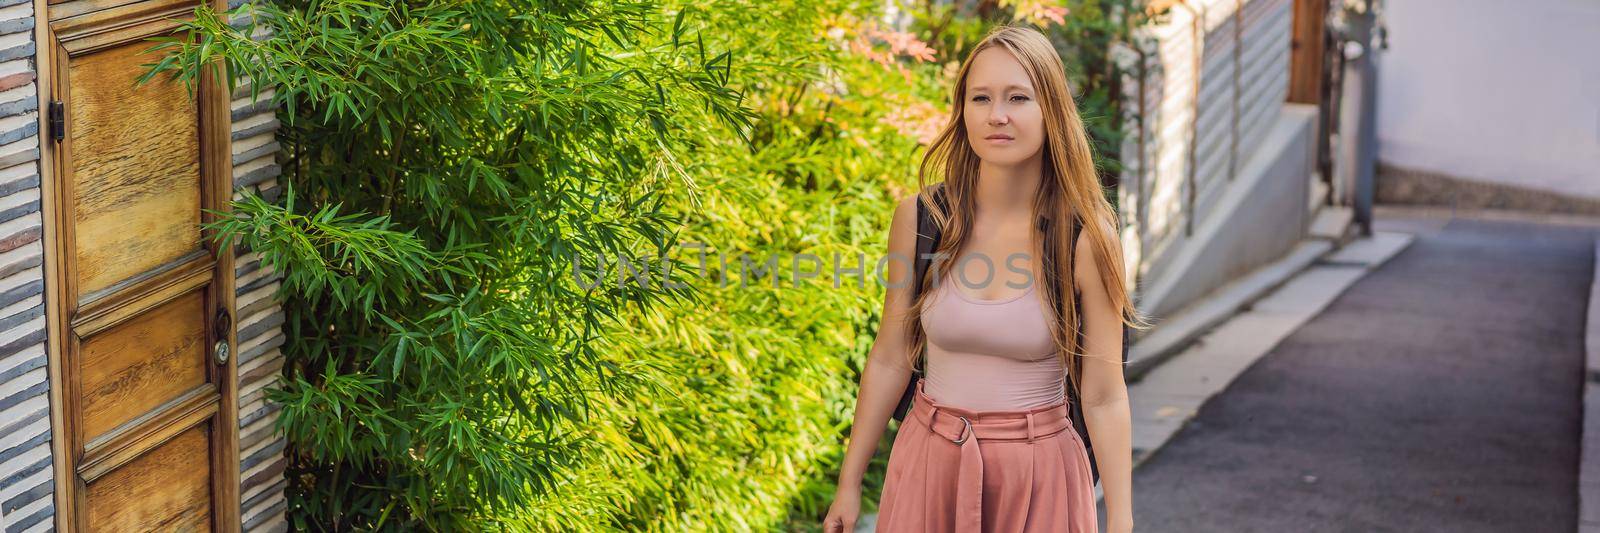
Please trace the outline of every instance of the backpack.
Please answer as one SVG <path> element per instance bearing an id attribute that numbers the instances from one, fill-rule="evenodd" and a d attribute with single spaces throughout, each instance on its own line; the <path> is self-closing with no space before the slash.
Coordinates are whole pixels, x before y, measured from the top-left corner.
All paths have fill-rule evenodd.
<path id="1" fill-rule="evenodd" d="M 917 205 L 917 227 L 916 254 L 913 260 L 914 274 L 912 285 L 912 301 L 919 297 L 922 289 L 922 280 L 941 237 L 939 228 L 931 213 L 919 198 Z M 1088 453 L 1092 479 L 1096 484 L 1099 480 L 1098 466 L 1094 458 L 1093 448 L 1084 419 L 1081 404 L 1073 387 L 1069 384 L 1066 388 L 1070 417 L 1077 432 Z M 919 358 L 893 414 L 894 420 L 903 421 L 916 394 L 916 384 L 923 374 L 923 360 Z M 942 212 L 948 210 L 948 204 L 943 194 L 944 188 L 942 183 L 934 187 L 931 196 Z M 1129 351 L 1130 328 L 1123 324 L 1122 362 L 1126 363 Z M 1039 231 L 1049 233 L 1049 224 L 1047 219 L 1040 219 Z M 1081 295 L 1074 289 L 1073 299 L 1081 304 Z M 1069 255 L 1075 253 L 1077 232 L 1074 232 L 1073 250 L 1069 250 Z M 1076 360 L 1075 371 L 1081 371 L 1081 360 Z M 1081 221 L 1073 220 L 1074 228 L 1081 228 Z M 1047 254 L 1051 253 L 1050 240 L 1046 239 Z M 1081 347 L 1083 338 L 1080 331 L 1078 342 Z"/>

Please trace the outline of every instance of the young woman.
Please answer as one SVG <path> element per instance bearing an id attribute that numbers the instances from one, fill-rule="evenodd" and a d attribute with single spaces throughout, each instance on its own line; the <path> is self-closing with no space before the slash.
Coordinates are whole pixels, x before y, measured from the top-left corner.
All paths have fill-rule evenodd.
<path id="1" fill-rule="evenodd" d="M 1088 139 L 1067 84 L 1060 57 L 1044 35 L 1026 27 L 1002 26 L 991 32 L 963 62 L 953 88 L 952 117 L 926 155 L 919 170 L 920 193 L 898 203 L 889 233 L 888 285 L 882 322 L 862 377 L 852 432 L 834 501 L 824 523 L 824 532 L 852 532 L 859 515 L 862 475 L 919 357 L 925 357 L 925 376 L 893 443 L 876 526 L 878 532 L 1094 532 L 1098 530 L 1091 466 L 1085 448 L 1069 417 L 1067 387 L 1076 387 L 1104 489 L 1108 533 L 1132 529 L 1130 416 L 1122 365 L 1123 326 L 1146 327 L 1126 296 L 1117 218 L 1101 192 Z M 919 200 L 942 229 L 935 259 L 923 279 L 911 281 Z M 911 282 L 923 287 L 914 302 Z M 929 187 L 930 175 L 944 180 Z"/>

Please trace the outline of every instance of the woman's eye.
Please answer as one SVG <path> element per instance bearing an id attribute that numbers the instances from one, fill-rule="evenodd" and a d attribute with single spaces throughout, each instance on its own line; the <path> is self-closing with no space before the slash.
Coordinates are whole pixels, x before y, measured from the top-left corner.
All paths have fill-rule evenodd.
<path id="1" fill-rule="evenodd" d="M 983 95 L 978 95 L 973 98 L 973 101 L 978 102 L 987 100 L 987 96 Z"/>
<path id="2" fill-rule="evenodd" d="M 1023 101 L 1027 101 L 1028 97 L 1024 95 L 1012 95 L 1014 96 L 1010 99 L 1014 102 Z"/>

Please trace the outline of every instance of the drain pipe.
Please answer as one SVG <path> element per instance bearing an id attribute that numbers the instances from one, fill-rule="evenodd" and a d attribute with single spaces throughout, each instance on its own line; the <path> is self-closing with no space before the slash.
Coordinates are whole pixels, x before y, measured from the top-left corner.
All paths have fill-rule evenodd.
<path id="1" fill-rule="evenodd" d="M 1372 236 L 1373 207 L 1375 191 L 1375 173 L 1377 149 L 1377 82 L 1378 70 L 1374 36 L 1380 36 L 1378 49 L 1386 48 L 1386 37 L 1379 26 L 1376 0 L 1363 0 L 1363 5 L 1351 20 L 1350 31 L 1351 40 L 1347 44 L 1345 50 L 1347 59 L 1354 60 L 1354 68 L 1360 80 L 1360 97 L 1358 103 L 1356 146 L 1354 177 L 1353 215 L 1363 237 Z"/>

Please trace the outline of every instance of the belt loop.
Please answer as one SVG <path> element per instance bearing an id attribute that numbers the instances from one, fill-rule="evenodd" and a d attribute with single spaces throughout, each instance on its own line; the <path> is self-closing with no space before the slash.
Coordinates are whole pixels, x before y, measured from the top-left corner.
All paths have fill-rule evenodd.
<path id="1" fill-rule="evenodd" d="M 1027 423 L 1028 441 L 1031 443 L 1036 437 L 1034 418 L 1034 412 L 1030 412 L 1026 414 Z"/>

